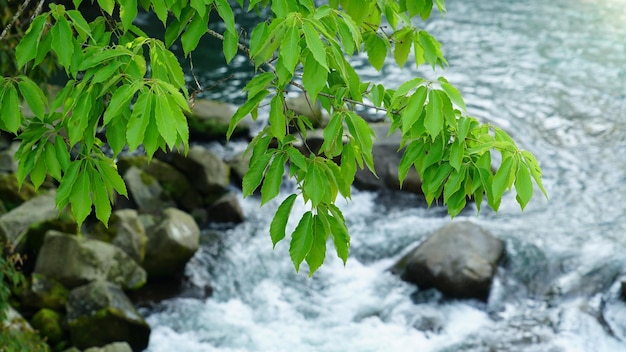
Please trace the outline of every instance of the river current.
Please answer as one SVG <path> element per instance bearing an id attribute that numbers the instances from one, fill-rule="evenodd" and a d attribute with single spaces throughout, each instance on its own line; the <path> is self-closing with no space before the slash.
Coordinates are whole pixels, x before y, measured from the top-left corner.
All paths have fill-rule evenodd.
<path id="1" fill-rule="evenodd" d="M 364 351 L 540 351 L 626 351 L 626 306 L 617 298 L 626 265 L 626 12 L 626 0 L 465 0 L 448 0 L 446 16 L 435 14 L 425 27 L 441 41 L 450 66 L 444 71 L 438 69 L 386 66 L 380 74 L 368 66 L 362 56 L 352 61 L 364 78 L 393 87 L 412 76 L 434 78 L 443 75 L 463 93 L 470 114 L 506 129 L 522 148 L 534 152 L 541 164 L 549 200 L 544 199 L 538 189 L 524 212 L 520 210 L 512 194 L 506 194 L 498 214 L 484 207 L 479 216 L 471 207 L 454 220 L 449 219 L 441 208 L 426 209 L 417 197 L 404 194 L 384 195 L 355 191 L 352 202 L 341 204 L 352 236 L 351 255 L 345 267 L 330 249 L 324 266 L 309 280 L 306 271 L 296 274 L 288 255 L 287 240 L 272 250 L 268 225 L 280 199 L 259 208 L 259 198 L 240 199 L 248 221 L 232 229 L 203 231 L 203 245 L 186 270 L 195 284 L 213 286 L 213 295 L 207 299 L 179 297 L 164 301 L 144 312 L 153 329 L 148 352 Z M 507 260 L 501 265 L 488 302 L 444 299 L 435 291 L 421 292 L 387 271 L 394 262 L 432 232 L 452 221 L 473 221 L 506 242 Z M 237 83 L 246 76 L 237 72 L 224 89 L 208 92 L 210 97 L 240 102 Z M 197 71 L 199 78 L 208 80 L 235 72 L 244 59 L 235 59 L 235 71 L 219 67 Z M 294 229 L 298 216 L 293 215 L 288 227 Z M 305 206 L 297 203 L 294 212 L 305 212 Z"/>

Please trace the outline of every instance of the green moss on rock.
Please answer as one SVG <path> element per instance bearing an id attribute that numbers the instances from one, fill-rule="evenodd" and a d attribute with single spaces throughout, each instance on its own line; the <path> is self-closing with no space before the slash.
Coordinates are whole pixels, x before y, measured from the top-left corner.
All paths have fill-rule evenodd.
<path id="1" fill-rule="evenodd" d="M 34 315 L 31 322 L 34 328 L 38 330 L 41 335 L 46 338 L 49 344 L 53 345 L 62 341 L 64 337 L 64 333 L 62 321 L 63 318 L 61 314 L 51 309 L 43 308 Z"/>

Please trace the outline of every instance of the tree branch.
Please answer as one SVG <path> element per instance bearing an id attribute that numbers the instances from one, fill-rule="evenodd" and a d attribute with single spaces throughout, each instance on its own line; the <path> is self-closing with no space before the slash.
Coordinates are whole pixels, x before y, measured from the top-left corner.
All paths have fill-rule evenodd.
<path id="1" fill-rule="evenodd" d="M 2 41 L 6 36 L 26 8 L 29 4 L 31 0 L 25 0 L 20 6 L 16 12 L 11 20 L 0 34 L 0 41 Z M 40 2 L 43 3 L 43 0 Z"/>

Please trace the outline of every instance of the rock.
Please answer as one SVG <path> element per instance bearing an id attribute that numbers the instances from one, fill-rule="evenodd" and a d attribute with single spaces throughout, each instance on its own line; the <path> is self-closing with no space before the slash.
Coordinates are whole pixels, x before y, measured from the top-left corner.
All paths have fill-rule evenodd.
<path id="1" fill-rule="evenodd" d="M 208 208 L 209 220 L 222 223 L 231 223 L 236 224 L 244 222 L 244 215 L 237 196 L 233 193 L 227 193 L 221 197 Z"/>
<path id="2" fill-rule="evenodd" d="M 321 108 L 321 104 L 318 102 L 311 102 L 309 98 L 302 94 L 297 96 L 284 99 L 288 109 L 292 110 L 298 115 L 302 115 L 307 117 L 311 122 L 314 127 L 325 127 L 330 119 L 326 111 Z"/>
<path id="3" fill-rule="evenodd" d="M 32 184 L 28 182 L 24 182 L 20 188 L 18 185 L 17 179 L 15 174 L 4 174 L 0 173 L 0 198 L 8 210 L 13 209 L 36 196 L 37 194 Z"/>
<path id="4" fill-rule="evenodd" d="M 73 288 L 93 280 L 102 279 L 121 285 L 125 289 L 137 289 L 146 283 L 146 272 L 136 262 L 120 249 L 110 244 L 97 240 L 89 239 L 50 230 L 47 234 L 36 261 L 35 272 L 56 279 L 68 288 Z"/>
<path id="5" fill-rule="evenodd" d="M 238 108 L 234 105 L 222 102 L 203 99 L 197 99 L 195 102 L 191 112 L 188 117 L 188 122 L 190 130 L 190 137 L 193 139 L 204 140 L 225 139 L 230 121 Z M 249 116 L 239 123 L 233 132 L 233 136 L 237 136 L 248 137 L 251 129 L 254 123 L 251 117 Z"/>
<path id="6" fill-rule="evenodd" d="M 0 321 L 0 341 L 2 344 L 0 350 L 9 352 L 18 351 L 48 351 L 48 347 L 41 337 L 21 315 L 14 309 L 10 306 L 8 306 L 6 312 L 6 319 Z"/>
<path id="7" fill-rule="evenodd" d="M 232 176 L 234 180 L 239 186 L 241 186 L 243 178 L 246 173 L 249 169 L 249 164 L 252 152 L 245 154 L 245 152 L 241 152 L 230 159 L 226 161 L 230 168 Z"/>
<path id="8" fill-rule="evenodd" d="M 172 164 L 190 179 L 192 185 L 196 191 L 201 193 L 205 198 L 209 198 L 208 204 L 218 198 L 225 193 L 230 183 L 230 171 L 228 166 L 217 156 L 212 152 L 200 146 L 194 146 L 189 149 L 187 157 L 178 153 L 173 153 L 172 158 Z"/>
<path id="9" fill-rule="evenodd" d="M 117 164 L 121 174 L 125 174 L 130 167 L 134 166 L 140 169 L 157 180 L 162 189 L 164 199 L 173 200 L 176 204 L 178 208 L 188 211 L 190 211 L 202 205 L 202 199 L 198 193 L 193 188 L 190 182 L 178 169 L 166 162 L 156 159 L 149 161 L 146 156 L 129 156 L 120 159 Z"/>
<path id="10" fill-rule="evenodd" d="M 165 278 L 175 276 L 182 272 L 187 262 L 199 248 L 199 239 L 200 231 L 195 221 L 189 214 L 174 208 L 168 208 L 163 213 L 163 219 L 156 225 L 148 230 L 148 240 L 146 254 L 143 266 L 146 270 L 150 278 Z"/>
<path id="11" fill-rule="evenodd" d="M 11 243 L 15 243 L 19 236 L 33 224 L 47 221 L 55 219 L 58 215 L 58 211 L 55 204 L 55 196 L 54 191 L 46 194 L 40 195 L 25 202 L 4 215 L 0 216 L 0 240 Z"/>
<path id="12" fill-rule="evenodd" d="M 132 166 L 123 176 L 125 182 L 128 189 L 130 198 L 136 203 L 138 208 L 143 212 L 154 213 L 158 212 L 161 210 L 175 205 L 173 201 L 166 195 L 158 180 L 144 171 L 136 167 Z"/>
<path id="13" fill-rule="evenodd" d="M 513 278 L 524 286 L 533 297 L 542 297 L 547 291 L 555 276 L 557 275 L 559 263 L 551 257 L 550 259 L 543 250 L 535 245 L 520 240 L 516 238 L 507 238 L 505 241 L 505 256 L 502 264 L 506 271 L 507 277 Z"/>
<path id="14" fill-rule="evenodd" d="M 20 145 L 20 142 L 13 142 L 6 148 L 1 148 L 0 155 L 0 173 L 15 173 L 17 170 L 18 164 L 14 157 L 14 156 Z"/>
<path id="15" fill-rule="evenodd" d="M 51 309 L 43 308 L 34 315 L 31 321 L 32 325 L 42 336 L 46 338 L 49 344 L 52 345 L 62 341 L 64 336 L 62 316 L 57 312 Z"/>
<path id="16" fill-rule="evenodd" d="M 374 141 L 373 148 L 373 154 L 375 170 L 378 178 L 371 173 L 367 168 L 357 170 L 354 183 L 355 187 L 366 190 L 382 190 L 386 189 L 399 190 L 420 194 L 422 193 L 421 186 L 422 182 L 416 170 L 412 167 L 409 171 L 401 188 L 398 177 L 398 167 L 404 151 L 398 151 L 401 143 L 401 134 L 397 131 L 388 137 L 389 124 L 383 123 L 369 124 L 375 132 L 377 137 Z"/>
<path id="17" fill-rule="evenodd" d="M 503 243 L 480 227 L 470 222 L 464 221 L 450 223 L 428 238 L 415 249 L 401 260 L 397 267 L 404 267 L 401 276 L 403 280 L 415 283 L 423 290 L 433 287 L 445 294 L 452 297 L 463 298 L 475 298 L 487 301 L 492 281 L 496 271 L 496 265 L 503 253 Z"/>
<path id="18" fill-rule="evenodd" d="M 98 348 L 96 347 L 92 347 L 85 350 L 82 352 L 132 352 L 132 349 L 130 345 L 126 342 L 115 342 Z"/>
<path id="19" fill-rule="evenodd" d="M 109 243 L 114 245 L 121 249 L 139 264 L 143 262 L 145 255 L 147 236 L 145 229 L 136 210 L 130 209 L 124 209 L 113 212 L 110 218 L 108 229 L 100 221 L 95 225 L 89 233 L 89 237 Z"/>
<path id="20" fill-rule="evenodd" d="M 28 277 L 26 286 L 20 295 L 20 300 L 24 307 L 35 308 L 47 308 L 55 310 L 61 310 L 65 308 L 69 291 L 58 281 L 41 274 L 33 273 Z"/>
<path id="21" fill-rule="evenodd" d="M 72 343 L 77 347 L 82 349 L 103 346 L 113 342 L 124 341 L 130 345 L 133 351 L 141 351 L 147 347 L 150 333 L 150 328 L 144 319 L 137 311 L 119 286 L 102 280 L 96 280 L 86 285 L 78 287 L 70 292 L 67 305 L 67 319 Z"/>
<path id="22" fill-rule="evenodd" d="M 588 265 L 579 265 L 577 269 L 558 278 L 550 287 L 548 291 L 549 301 L 558 302 L 564 298 L 585 297 L 591 297 L 599 293 L 606 291 L 620 275 L 623 271 L 624 267 L 623 260 L 616 258 L 607 258 Z"/>

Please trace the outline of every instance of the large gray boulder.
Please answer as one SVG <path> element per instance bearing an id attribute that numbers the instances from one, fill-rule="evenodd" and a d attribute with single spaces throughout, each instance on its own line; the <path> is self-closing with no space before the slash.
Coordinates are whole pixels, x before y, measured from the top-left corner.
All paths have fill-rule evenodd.
<path id="1" fill-rule="evenodd" d="M 143 170 L 132 165 L 124 174 L 123 177 L 129 192 L 130 197 L 141 211 L 151 213 L 155 213 L 165 208 L 170 207 L 175 205 L 173 201 L 166 196 L 163 188 L 157 179 Z"/>
<path id="2" fill-rule="evenodd" d="M 109 243 L 113 244 L 121 249 L 138 263 L 142 263 L 145 255 L 147 236 L 144 226 L 140 219 L 137 211 L 133 209 L 123 209 L 113 212 L 109 220 L 108 227 L 106 227 L 100 221 L 90 230 L 89 237 Z"/>
<path id="3" fill-rule="evenodd" d="M 33 224 L 52 220 L 57 218 L 58 212 L 55 202 L 55 193 L 52 192 L 40 195 L 25 202 L 0 217 L 0 240 L 9 243 L 15 243 L 19 236 Z"/>
<path id="4" fill-rule="evenodd" d="M 420 289 L 436 288 L 448 296 L 460 298 L 475 298 L 483 300 L 487 300 L 498 262 L 503 253 L 503 243 L 482 228 L 468 221 L 449 223 L 429 237 L 414 250 L 402 259 L 396 267 L 400 272 L 403 280 L 417 284 Z"/>
<path id="5" fill-rule="evenodd" d="M 147 347 L 149 341 L 150 327 L 134 307 L 132 303 L 124 293 L 120 287 L 112 283 L 101 280 L 96 280 L 86 285 L 78 287 L 70 292 L 67 305 L 67 320 L 72 342 L 76 347 L 83 349 L 91 347 L 97 347 L 120 341 L 125 341 L 130 345 L 133 351 L 141 351 Z"/>
<path id="6" fill-rule="evenodd" d="M 66 234 L 56 231 L 49 231 L 40 250 L 35 267 L 35 272 L 57 280 L 67 287 L 72 288 L 82 285 L 94 280 L 101 279 L 115 283 L 126 289 L 136 289 L 144 285 L 146 281 L 146 272 L 130 257 L 123 251 L 117 247 L 102 241 Z"/>
<path id="7" fill-rule="evenodd" d="M 168 208 L 163 213 L 163 219 L 154 226 L 148 229 L 148 241 L 146 250 L 146 254 L 143 265 L 147 272 L 150 278 L 165 278 L 175 276 L 181 273 L 188 261 L 199 248 L 200 229 L 192 216 L 180 210 L 173 208 Z"/>
<path id="8" fill-rule="evenodd" d="M 16 173 L 18 164 L 14 157 L 15 153 L 19 149 L 20 143 L 18 142 L 13 142 L 5 148 L 0 148 L 0 172 L 5 173 Z"/>
<path id="9" fill-rule="evenodd" d="M 230 121 L 237 110 L 237 106 L 228 103 L 203 99 L 197 99 L 194 103 L 191 112 L 188 117 L 191 138 L 201 140 L 224 139 L 226 135 Z M 254 124 L 251 116 L 246 116 L 237 126 L 234 131 L 233 135 L 236 136 L 248 137 Z"/>
<path id="10" fill-rule="evenodd" d="M 236 224 L 244 222 L 244 215 L 238 197 L 232 192 L 224 195 L 212 204 L 207 210 L 209 220 L 222 223 L 229 223 Z"/>
<path id="11" fill-rule="evenodd" d="M 23 306 L 27 308 L 47 308 L 59 311 L 63 310 L 66 304 L 69 291 L 58 281 L 41 274 L 33 273 L 28 278 L 25 286 L 20 293 L 20 300 Z"/>
<path id="12" fill-rule="evenodd" d="M 194 146 L 190 148 L 187 156 L 177 153 L 173 153 L 172 158 L 172 164 L 182 172 L 190 180 L 193 187 L 204 196 L 205 200 L 209 203 L 224 194 L 230 183 L 230 171 L 229 166 L 222 161 L 219 157 L 212 152 L 200 146 Z"/>

